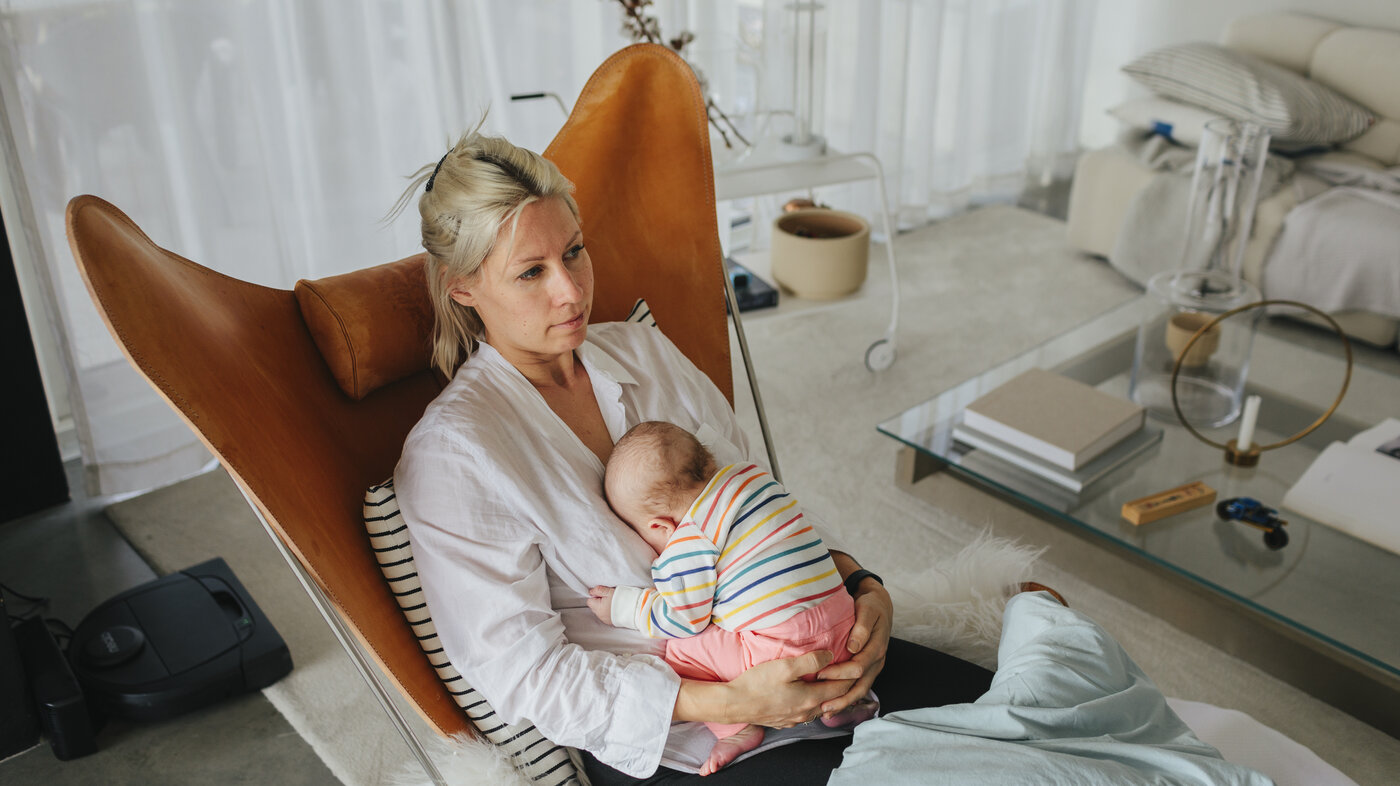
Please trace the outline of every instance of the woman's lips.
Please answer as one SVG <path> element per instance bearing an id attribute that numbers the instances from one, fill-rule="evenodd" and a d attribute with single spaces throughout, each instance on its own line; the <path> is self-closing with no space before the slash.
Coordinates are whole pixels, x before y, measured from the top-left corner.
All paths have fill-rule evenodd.
<path id="1" fill-rule="evenodd" d="M 566 329 L 573 329 L 579 327 L 583 324 L 585 314 L 581 313 L 573 318 L 564 322 L 556 324 L 556 327 Z"/>

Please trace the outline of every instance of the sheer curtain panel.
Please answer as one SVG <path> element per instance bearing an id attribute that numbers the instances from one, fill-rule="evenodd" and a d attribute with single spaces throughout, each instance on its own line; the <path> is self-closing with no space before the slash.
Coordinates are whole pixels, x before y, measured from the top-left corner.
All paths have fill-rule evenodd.
<path id="1" fill-rule="evenodd" d="M 475 2 L 359 0 L 158 0 L 87 2 L 27 0 L 0 4 L 0 92 L 5 120 L 6 217 L 24 223 L 17 242 L 30 286 L 25 290 L 32 322 L 49 335 L 46 370 L 54 410 L 72 418 L 93 492 L 112 493 L 153 488 L 199 471 L 210 458 L 194 437 L 119 354 L 88 298 L 66 244 L 62 219 L 68 198 L 94 193 L 121 207 L 159 244 L 217 270 L 264 285 L 288 288 L 299 278 L 324 276 L 404 257 L 418 250 L 414 208 L 389 225 L 381 222 L 413 171 L 434 160 L 489 107 L 488 129 L 539 150 L 564 120 L 554 102 L 511 103 L 509 94 L 551 90 L 570 103 L 594 67 L 623 44 L 617 8 L 601 2 Z"/>
<path id="2" fill-rule="evenodd" d="M 593 68 L 630 40 L 621 32 L 622 8 L 612 0 L 0 0 L 0 144 L 5 176 L 0 192 L 54 411 L 73 424 L 93 492 L 113 493 L 151 488 L 196 472 L 209 460 L 203 448 L 121 357 L 87 297 L 63 235 L 64 206 L 75 194 L 94 193 L 124 209 L 158 244 L 241 279 L 277 287 L 400 258 L 418 250 L 415 209 L 388 224 L 381 222 L 412 172 L 440 157 L 449 143 L 490 109 L 486 129 L 538 150 L 547 144 L 564 119 L 553 101 L 510 102 L 512 93 L 554 92 L 570 106 Z M 914 226 L 1053 174 L 1073 151 L 1093 0 L 828 0 L 820 13 L 824 87 L 814 99 L 817 129 L 840 151 L 873 151 L 882 159 L 902 225 Z M 659 0 L 652 6 L 665 38 L 694 31 L 687 55 L 706 77 L 710 95 L 750 138 L 764 128 L 779 134 L 792 111 L 792 5 L 790 0 Z M 840 205 L 870 215 L 878 203 L 871 184 L 840 191 Z M 712 144 L 721 162 L 743 154 L 715 136 Z"/>

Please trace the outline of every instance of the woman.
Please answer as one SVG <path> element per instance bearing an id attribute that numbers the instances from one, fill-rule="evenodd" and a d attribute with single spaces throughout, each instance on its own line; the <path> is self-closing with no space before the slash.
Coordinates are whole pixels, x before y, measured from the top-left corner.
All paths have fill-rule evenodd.
<path id="1" fill-rule="evenodd" d="M 616 439 L 641 420 L 668 420 L 696 434 L 723 464 L 750 457 L 748 443 L 722 393 L 656 329 L 632 324 L 589 325 L 594 278 L 571 185 L 549 161 L 505 141 L 469 132 L 425 177 L 420 206 L 430 292 L 435 309 L 434 362 L 451 380 L 409 436 L 394 478 L 422 583 L 448 656 L 506 720 L 530 719 L 553 741 L 581 749 L 593 784 L 687 781 L 712 740 L 697 721 L 795 727 L 843 710 L 873 686 L 887 710 L 972 700 L 986 689 L 991 673 L 947 656 L 889 638 L 892 602 L 877 579 L 844 553 L 832 553 L 856 601 L 857 621 L 849 639 L 850 661 L 828 667 L 832 654 L 820 652 L 759 665 L 728 684 L 681 680 L 657 656 L 657 641 L 600 623 L 587 607 L 590 587 L 645 583 L 654 551 L 608 509 L 602 490 L 603 467 Z M 816 723 L 799 730 L 811 739 L 766 750 L 711 775 L 708 783 L 823 783 L 849 740 Z"/>

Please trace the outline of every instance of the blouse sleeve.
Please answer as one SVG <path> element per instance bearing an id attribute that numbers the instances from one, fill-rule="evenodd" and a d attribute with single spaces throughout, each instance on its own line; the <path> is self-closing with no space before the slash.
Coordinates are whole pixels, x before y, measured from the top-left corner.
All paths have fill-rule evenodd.
<path id="1" fill-rule="evenodd" d="M 636 778 L 652 774 L 660 762 L 680 681 L 660 659 L 649 655 L 621 656 L 568 643 L 560 615 L 551 608 L 548 578 L 538 531 L 501 501 L 471 465 L 470 446 L 455 445 L 451 434 L 411 435 L 396 473 L 396 487 L 426 598 L 447 655 L 469 683 L 479 690 L 507 723 L 529 719 L 553 742 L 590 751 L 600 760 Z"/>

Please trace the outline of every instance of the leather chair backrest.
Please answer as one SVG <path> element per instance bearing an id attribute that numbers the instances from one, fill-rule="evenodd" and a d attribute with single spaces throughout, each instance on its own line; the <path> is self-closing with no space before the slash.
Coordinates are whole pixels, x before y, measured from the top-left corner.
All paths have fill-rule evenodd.
<path id="1" fill-rule="evenodd" d="M 128 358 L 208 445 L 265 520 L 317 582 L 366 650 L 434 728 L 444 734 L 471 733 L 469 724 L 431 670 L 381 577 L 363 529 L 361 503 L 365 488 L 390 476 L 407 433 L 442 385 L 427 366 L 421 256 L 299 286 L 298 292 L 262 287 L 209 270 L 156 245 L 120 210 L 95 196 L 80 196 L 68 205 L 67 229 L 75 257 L 97 307 Z M 663 47 L 639 44 L 612 55 L 589 80 L 572 114 L 546 153 L 574 183 L 596 276 L 594 321 L 621 319 L 638 296 L 649 300 L 661 329 L 732 399 L 721 253 L 716 229 L 707 119 L 698 86 L 688 65 Z"/>

